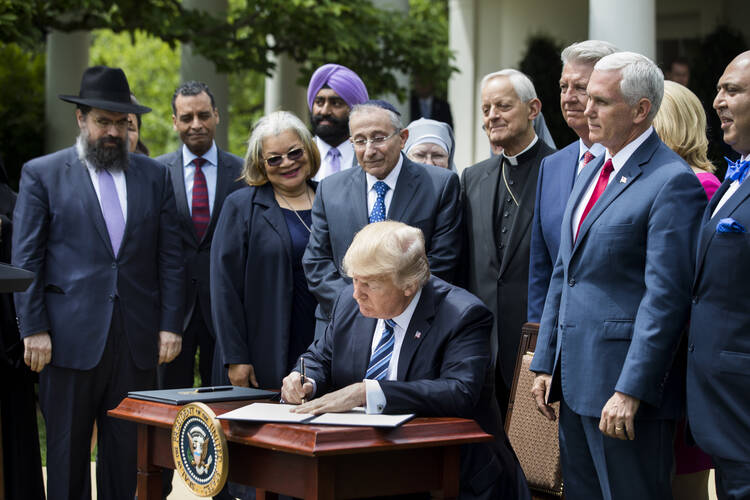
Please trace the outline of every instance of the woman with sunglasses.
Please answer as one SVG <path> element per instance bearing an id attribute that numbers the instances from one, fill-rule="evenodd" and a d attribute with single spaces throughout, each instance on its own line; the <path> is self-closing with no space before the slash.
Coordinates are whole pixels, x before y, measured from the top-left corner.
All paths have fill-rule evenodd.
<path id="1" fill-rule="evenodd" d="M 281 380 L 291 369 L 300 354 L 305 351 L 313 339 L 316 301 L 308 289 L 301 262 L 311 231 L 311 210 L 317 184 L 311 180 L 320 167 L 320 155 L 309 131 L 299 119 L 291 113 L 279 111 L 259 119 L 250 136 L 242 177 L 249 186 L 233 192 L 225 201 L 217 225 L 211 249 L 211 286 L 212 313 L 217 339 L 217 346 L 214 362 L 214 380 L 230 381 L 233 385 L 269 388 L 279 387 Z"/>

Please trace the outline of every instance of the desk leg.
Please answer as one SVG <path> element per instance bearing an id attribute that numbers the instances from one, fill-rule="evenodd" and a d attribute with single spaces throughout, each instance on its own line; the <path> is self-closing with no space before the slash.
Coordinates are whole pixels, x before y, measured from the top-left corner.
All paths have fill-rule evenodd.
<path id="1" fill-rule="evenodd" d="M 150 463 L 151 451 L 150 445 L 151 441 L 151 435 L 154 429 L 144 424 L 139 424 L 137 428 L 137 438 L 138 442 L 137 455 L 137 496 L 138 500 L 161 500 L 162 496 L 162 484 L 161 475 L 162 469 Z"/>
<path id="2" fill-rule="evenodd" d="M 256 500 L 278 500 L 278 494 L 276 493 L 261 489 L 256 488 Z"/>
<path id="3" fill-rule="evenodd" d="M 444 448 L 443 457 L 443 498 L 446 500 L 457 498 L 459 493 L 460 458 L 460 446 L 449 446 Z"/>
<path id="4" fill-rule="evenodd" d="M 324 458 L 315 458 L 313 467 L 309 467 L 308 480 L 306 481 L 305 500 L 333 500 L 335 497 L 335 467 Z"/>

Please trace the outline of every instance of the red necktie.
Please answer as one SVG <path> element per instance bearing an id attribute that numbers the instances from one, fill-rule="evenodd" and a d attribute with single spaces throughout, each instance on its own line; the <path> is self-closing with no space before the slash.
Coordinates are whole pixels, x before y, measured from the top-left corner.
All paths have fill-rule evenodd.
<path id="1" fill-rule="evenodd" d="M 586 151 L 583 156 L 583 164 L 584 168 L 593 158 L 594 160 L 594 156 L 590 151 Z"/>
<path id="2" fill-rule="evenodd" d="M 203 238 L 210 221 L 209 200 L 206 179 L 201 167 L 208 160 L 198 157 L 193 160 L 195 167 L 192 194 L 192 218 L 196 233 L 200 241 Z"/>
<path id="3" fill-rule="evenodd" d="M 607 186 L 611 174 L 614 168 L 610 157 L 604 165 L 600 173 L 597 183 L 591 196 L 584 210 L 578 225 L 575 238 L 577 239 L 581 226 L 586 217 L 597 201 Z"/>

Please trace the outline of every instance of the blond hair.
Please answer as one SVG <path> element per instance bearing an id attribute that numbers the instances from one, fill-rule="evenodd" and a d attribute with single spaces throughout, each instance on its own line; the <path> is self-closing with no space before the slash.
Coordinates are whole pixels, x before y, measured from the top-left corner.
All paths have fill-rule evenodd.
<path id="1" fill-rule="evenodd" d="M 254 126 L 248 140 L 248 148 L 244 158 L 244 165 L 241 177 L 249 186 L 258 186 L 266 184 L 268 180 L 265 168 L 265 160 L 263 156 L 262 145 L 264 139 L 270 136 L 276 136 L 288 130 L 293 130 L 302 143 L 305 155 L 310 165 L 310 171 L 308 175 L 308 179 L 313 177 L 317 172 L 320 166 L 320 154 L 311 134 L 298 117 L 288 111 L 276 111 L 261 118 Z"/>
<path id="2" fill-rule="evenodd" d="M 664 143 L 681 157 L 692 167 L 709 172 L 715 172 L 715 166 L 708 160 L 707 155 L 708 142 L 706 134 L 706 118 L 704 110 L 699 100 L 695 94 L 681 84 L 671 81 L 664 81 L 664 95 L 661 107 L 655 118 L 653 125 L 658 135 Z"/>
<path id="3" fill-rule="evenodd" d="M 394 285 L 403 290 L 413 286 L 420 288 L 426 283 L 430 276 L 429 265 L 426 254 L 424 236 L 420 229 L 395 221 L 384 221 L 369 224 L 356 234 L 343 259 L 342 266 L 345 273 L 350 277 L 390 277 Z"/>

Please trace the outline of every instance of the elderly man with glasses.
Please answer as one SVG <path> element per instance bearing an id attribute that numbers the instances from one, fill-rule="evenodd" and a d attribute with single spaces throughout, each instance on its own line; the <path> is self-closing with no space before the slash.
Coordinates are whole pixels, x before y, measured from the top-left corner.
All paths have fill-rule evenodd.
<path id="1" fill-rule="evenodd" d="M 350 281 L 340 269 L 341 262 L 356 232 L 369 223 L 388 219 L 400 221 L 420 228 L 424 232 L 426 249 L 431 271 L 448 282 L 453 281 L 461 248 L 462 218 L 459 196 L 459 180 L 456 174 L 438 167 L 419 165 L 407 159 L 401 152 L 408 135 L 395 108 L 385 101 L 373 100 L 353 107 L 349 120 L 351 139 L 360 168 L 352 168 L 326 178 L 319 185 L 312 212 L 312 233 L 302 261 L 310 290 L 319 302 L 315 338 L 322 336 L 337 295 Z"/>

